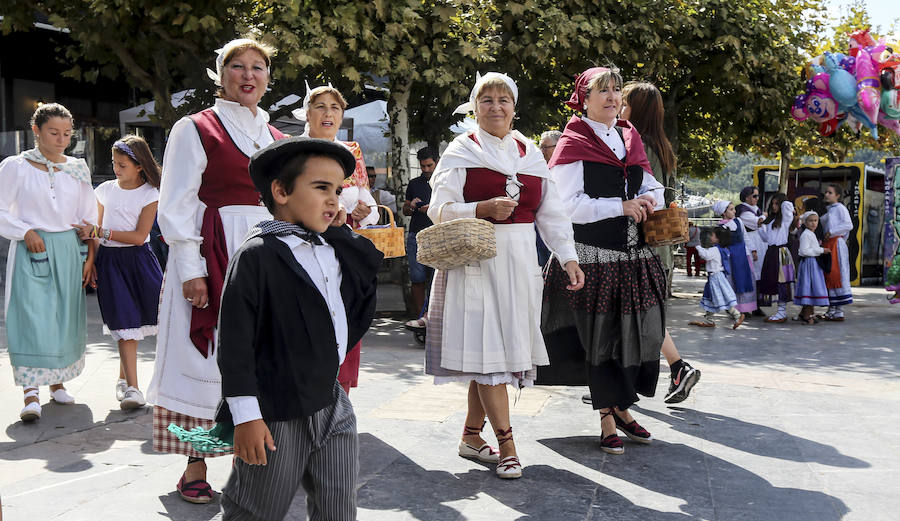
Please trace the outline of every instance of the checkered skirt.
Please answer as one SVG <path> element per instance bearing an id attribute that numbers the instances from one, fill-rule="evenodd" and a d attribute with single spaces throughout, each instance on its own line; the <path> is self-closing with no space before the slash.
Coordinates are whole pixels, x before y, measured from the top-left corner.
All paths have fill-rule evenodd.
<path id="1" fill-rule="evenodd" d="M 191 444 L 180 441 L 174 434 L 167 430 L 168 426 L 173 423 L 187 430 L 199 427 L 209 430 L 217 423 L 213 420 L 197 418 L 175 412 L 159 406 L 155 406 L 153 412 L 153 451 L 174 454 L 178 454 L 190 457 L 207 458 L 226 455 L 231 453 L 205 453 L 196 451 Z"/>

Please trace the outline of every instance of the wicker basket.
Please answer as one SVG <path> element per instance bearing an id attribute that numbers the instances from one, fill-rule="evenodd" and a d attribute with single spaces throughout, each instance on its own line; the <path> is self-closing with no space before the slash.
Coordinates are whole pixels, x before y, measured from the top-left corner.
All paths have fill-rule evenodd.
<path id="1" fill-rule="evenodd" d="M 379 205 L 379 208 L 385 209 L 389 217 L 389 226 L 376 228 L 361 228 L 354 231 L 360 235 L 364 236 L 370 240 L 378 250 L 384 254 L 384 258 L 388 258 L 401 257 L 406 255 L 404 235 L 404 229 L 396 226 L 393 213 L 387 206 Z"/>
<path id="2" fill-rule="evenodd" d="M 497 256 L 494 225 L 490 222 L 483 219 L 471 218 L 459 218 L 436 224 L 421 231 L 416 235 L 417 245 L 417 262 L 437 269 L 446 270 L 453 269 L 471 262 L 491 258 Z"/>
<path id="3" fill-rule="evenodd" d="M 654 247 L 681 244 L 687 242 L 689 238 L 688 221 L 688 215 L 686 210 L 682 208 L 666 208 L 652 213 L 643 224 L 643 229 L 645 240 L 649 246 Z"/>

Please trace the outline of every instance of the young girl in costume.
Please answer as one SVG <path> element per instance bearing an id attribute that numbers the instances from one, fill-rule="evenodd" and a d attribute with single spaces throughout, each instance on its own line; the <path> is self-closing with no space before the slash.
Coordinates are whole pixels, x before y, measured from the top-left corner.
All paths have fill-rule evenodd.
<path id="1" fill-rule="evenodd" d="M 768 214 L 759 230 L 760 236 L 768 245 L 765 256 L 762 273 L 759 285 L 759 293 L 765 297 L 775 296 L 779 305 L 776 313 L 764 321 L 771 323 L 782 323 L 787 321 L 787 313 L 786 304 L 792 301 L 792 284 L 794 280 L 794 262 L 788 247 L 789 234 L 794 215 L 794 206 L 784 193 L 775 193 L 772 197 L 768 206 Z"/>
<path id="2" fill-rule="evenodd" d="M 748 248 L 746 242 L 747 232 L 742 221 L 736 218 L 735 206 L 728 201 L 720 200 L 713 204 L 713 210 L 717 215 L 721 215 L 722 219 L 719 224 L 730 231 L 730 241 L 726 247 L 729 251 L 730 267 L 730 281 L 735 291 L 737 302 L 736 308 L 743 313 L 751 313 L 757 309 L 756 288 L 751 252 Z"/>
<path id="3" fill-rule="evenodd" d="M 826 251 L 819 244 L 819 240 L 815 233 L 819 223 L 819 218 L 815 211 L 808 211 L 801 216 L 801 231 L 799 243 L 799 255 L 801 260 L 798 267 L 795 303 L 803 306 L 798 319 L 804 323 L 810 325 L 815 323 L 813 316 L 814 306 L 823 306 L 828 305 L 829 300 L 823 272 L 817 258 Z"/>
<path id="4" fill-rule="evenodd" d="M 75 401 L 63 384 L 78 376 L 84 368 L 86 337 L 86 309 L 84 287 L 94 281 L 94 243 L 85 245 L 71 227 L 83 222 L 95 222 L 97 207 L 90 181 L 90 172 L 84 160 L 64 154 L 70 144 L 73 128 L 72 114 L 62 105 L 51 103 L 39 106 L 30 120 L 36 148 L 5 159 L 0 164 L 0 234 L 11 241 L 6 271 L 5 302 L 7 346 L 15 384 L 23 387 L 25 404 L 19 416 L 24 422 L 40 419 L 42 412 L 38 391 L 38 386 L 49 385 L 52 399 L 58 404 L 70 404 Z"/>
<path id="5" fill-rule="evenodd" d="M 846 240 L 853 229 L 853 224 L 848 210 L 839 200 L 842 189 L 838 184 L 830 184 L 826 190 L 824 197 L 828 212 L 822 216 L 822 223 L 825 234 L 825 242 L 824 246 L 832 252 L 832 270 L 826 278 L 826 285 L 828 289 L 829 307 L 822 319 L 830 321 L 844 321 L 844 313 L 842 307 L 853 302 L 850 286 L 850 266 L 849 253 Z"/>
<path id="6" fill-rule="evenodd" d="M 118 345 L 120 364 L 119 379 L 116 384 L 116 395 L 122 409 L 133 409 L 144 406 L 146 402 L 138 386 L 136 364 L 138 342 L 146 336 L 158 334 L 157 320 L 162 274 L 158 261 L 149 246 L 149 233 L 155 220 L 159 196 L 160 168 L 153 157 L 146 142 L 138 136 L 126 135 L 112 145 L 113 168 L 117 179 L 105 182 L 96 188 L 95 193 L 98 201 L 99 227 L 82 227 L 82 235 L 90 234 L 101 241 L 97 258 L 98 281 L 97 294 L 104 325 Z"/>
<path id="7" fill-rule="evenodd" d="M 715 327 L 714 317 L 716 312 L 724 310 L 731 318 L 733 322 L 733 329 L 737 329 L 743 322 L 745 316 L 735 308 L 737 300 L 733 289 L 726 276 L 723 268 L 729 264 L 730 253 L 728 248 L 730 231 L 722 227 L 711 230 L 704 230 L 701 234 L 701 246 L 697 247 L 699 255 L 706 261 L 707 281 L 700 303 L 705 312 L 704 321 L 691 321 L 690 324 L 702 327 Z"/>

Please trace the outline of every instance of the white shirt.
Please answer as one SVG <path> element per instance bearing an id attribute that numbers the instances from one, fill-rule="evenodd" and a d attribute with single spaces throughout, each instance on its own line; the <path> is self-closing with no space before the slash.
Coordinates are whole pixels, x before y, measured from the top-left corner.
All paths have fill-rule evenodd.
<path id="1" fill-rule="evenodd" d="M 773 227 L 774 221 L 761 225 L 758 230 L 764 241 L 770 245 L 778 246 L 782 246 L 786 245 L 788 240 L 789 230 L 793 221 L 794 213 L 794 207 L 792 203 L 788 201 L 784 201 L 781 205 L 780 211 L 782 215 L 780 225 L 777 229 Z"/>
<path id="2" fill-rule="evenodd" d="M 314 245 L 294 235 L 277 237 L 290 248 L 296 260 L 309 276 L 325 300 L 330 312 L 335 335 L 340 367 L 345 359 L 348 339 L 348 326 L 346 312 L 340 290 L 342 279 L 341 269 L 333 247 L 327 244 L 324 240 L 322 245 Z M 262 418 L 257 397 L 253 396 L 225 397 L 235 425 Z"/>
<path id="3" fill-rule="evenodd" d="M 146 206 L 158 201 L 160 192 L 150 184 L 145 183 L 136 188 L 127 190 L 120 187 L 117 180 L 111 180 L 103 183 L 95 189 L 96 198 L 104 208 L 102 221 L 100 225 L 104 228 L 116 231 L 136 231 L 140 214 Z M 101 245 L 109 247 L 126 247 L 134 245 L 117 241 L 100 239 Z M 149 234 L 144 238 L 144 243 L 149 242 Z"/>
<path id="4" fill-rule="evenodd" d="M 699 255 L 706 261 L 705 267 L 707 274 L 709 274 L 723 271 L 723 265 L 720 252 L 717 246 L 713 245 L 712 247 L 707 248 L 700 246 L 696 247 Z"/>
<path id="5" fill-rule="evenodd" d="M 822 226 L 824 231 L 831 236 L 838 236 L 846 240 L 853 227 L 852 221 L 848 209 L 841 203 L 833 203 L 828 206 L 826 214 L 821 217 Z"/>
<path id="6" fill-rule="evenodd" d="M 561 201 L 554 182 L 549 179 L 542 179 L 542 199 L 535 215 L 535 223 L 542 238 L 549 249 L 558 256 L 562 265 L 569 261 L 578 259 L 574 246 L 574 232 Z M 466 168 L 453 168 L 454 172 L 447 175 L 445 181 L 434 185 L 430 204 L 426 214 L 435 224 L 457 218 L 475 218 L 477 202 L 466 202 L 463 192 L 467 177 Z M 515 164 L 520 152 L 512 133 L 509 133 L 501 139 L 486 132 L 479 128 L 477 137 L 483 150 L 497 158 Z"/>
<path id="7" fill-rule="evenodd" d="M 195 125 L 188 116 L 175 123 L 170 133 L 164 153 L 158 211 L 158 222 L 163 236 L 169 247 L 169 259 L 178 263 L 182 282 L 207 276 L 206 263 L 199 250 L 202 240 L 200 230 L 206 205 L 199 200 L 198 193 L 207 164 L 207 157 Z M 229 135 L 240 151 L 249 157 L 257 151 L 254 141 L 262 148 L 274 141 L 268 128 L 269 114 L 258 107 L 255 117 L 249 109 L 235 102 L 217 99 L 213 108 Z"/>
<path id="8" fill-rule="evenodd" d="M 96 224 L 98 213 L 97 203 L 92 186 L 77 180 L 66 174 L 56 173 L 52 185 L 48 173 L 33 166 L 21 155 L 6 158 L 0 165 L 0 235 L 10 240 L 21 241 L 29 230 L 40 230 L 50 232 L 59 232 L 73 230 L 73 224 L 80 224 L 84 221 Z M 76 158 L 66 156 L 67 161 L 76 161 Z"/>
<path id="9" fill-rule="evenodd" d="M 820 255 L 824 252 L 824 248 L 820 247 L 818 239 L 813 231 L 805 229 L 800 236 L 798 255 L 805 257 L 815 257 Z"/>
<path id="10" fill-rule="evenodd" d="M 754 205 L 747 205 L 754 211 L 745 211 L 741 213 L 738 217 L 744 224 L 746 230 L 752 232 L 757 230 L 759 226 L 759 217 L 754 213 L 759 209 Z M 746 205 L 748 203 L 742 203 Z"/>
<path id="11" fill-rule="evenodd" d="M 377 204 L 370 192 L 364 189 L 361 190 L 358 186 L 343 187 L 339 199 L 340 203 L 348 214 L 348 218 L 353 211 L 357 206 L 359 202 L 363 202 L 370 210 L 369 214 L 356 223 L 361 227 L 377 224 L 379 217 L 377 210 Z"/>
<path id="12" fill-rule="evenodd" d="M 607 197 L 593 198 L 584 192 L 583 160 L 571 163 L 555 165 L 551 170 L 552 178 L 556 183 L 565 208 L 567 209 L 573 224 L 587 224 L 623 215 L 622 199 L 618 197 Z M 594 132 L 615 154 L 620 160 L 626 157 L 624 141 L 614 127 L 582 117 L 582 119 Z M 638 191 L 638 195 L 650 194 L 655 202 L 655 209 L 661 209 L 664 205 L 664 188 L 651 173 L 645 170 L 641 186 Z"/>

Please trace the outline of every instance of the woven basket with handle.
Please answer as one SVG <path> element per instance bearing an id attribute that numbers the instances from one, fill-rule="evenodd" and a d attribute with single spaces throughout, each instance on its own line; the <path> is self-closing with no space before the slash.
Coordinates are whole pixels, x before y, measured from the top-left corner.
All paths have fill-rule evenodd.
<path id="1" fill-rule="evenodd" d="M 437 269 L 446 270 L 453 269 L 471 262 L 495 257 L 497 253 L 493 223 L 483 219 L 471 218 L 458 218 L 433 225 L 419 232 L 416 237 L 417 243 L 417 262 Z"/>
<path id="2" fill-rule="evenodd" d="M 643 229 L 645 240 L 649 246 L 654 247 L 681 244 L 687 242 L 689 238 L 688 223 L 688 215 L 686 210 L 682 208 L 668 208 L 655 211 L 643 222 Z"/>
<path id="3" fill-rule="evenodd" d="M 378 250 L 384 254 L 384 258 L 388 258 L 401 257 L 406 255 L 404 235 L 404 229 L 396 226 L 393 213 L 387 206 L 379 205 L 379 208 L 385 209 L 389 218 L 389 225 L 385 227 L 365 228 L 361 228 L 354 231 L 370 240 Z"/>

